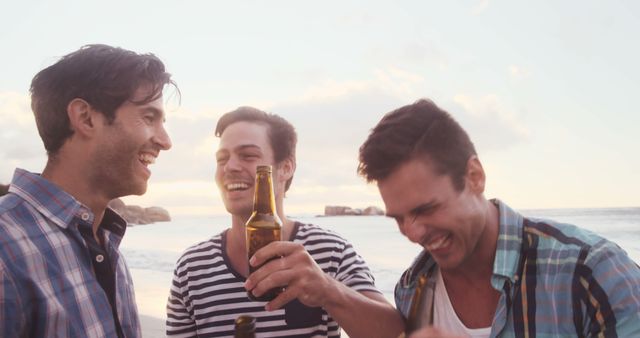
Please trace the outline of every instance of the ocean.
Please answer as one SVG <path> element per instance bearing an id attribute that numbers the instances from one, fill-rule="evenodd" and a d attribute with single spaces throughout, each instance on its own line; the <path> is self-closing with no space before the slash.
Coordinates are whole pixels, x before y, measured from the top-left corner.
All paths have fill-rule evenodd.
<path id="1" fill-rule="evenodd" d="M 176 217 L 170 222 L 133 226 L 128 229 L 121 246 L 122 251 L 132 272 L 140 315 L 162 319 L 166 318 L 165 307 L 175 263 L 185 249 L 194 244 L 205 240 L 227 228 L 230 223 L 230 216 L 186 217 Z M 393 289 L 397 280 L 422 248 L 410 242 L 400 234 L 394 221 L 383 216 L 350 216 L 328 217 L 300 216 L 291 218 L 304 223 L 313 223 L 335 231 L 350 241 L 371 268 L 376 280 L 376 285 L 393 305 Z M 615 242 L 626 251 L 635 262 L 640 262 L 640 208 L 596 208 L 592 209 L 558 209 L 520 210 L 525 216 L 549 219 L 577 225 L 590 230 Z M 158 320 L 152 325 L 160 325 Z"/>

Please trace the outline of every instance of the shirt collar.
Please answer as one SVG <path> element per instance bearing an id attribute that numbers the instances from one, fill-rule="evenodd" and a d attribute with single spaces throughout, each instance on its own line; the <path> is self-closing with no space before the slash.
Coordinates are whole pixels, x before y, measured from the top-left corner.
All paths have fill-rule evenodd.
<path id="1" fill-rule="evenodd" d="M 69 194 L 56 185 L 41 176 L 41 175 L 29 172 L 23 169 L 16 168 L 9 190 L 23 199 L 43 215 L 61 228 L 67 228 L 70 223 L 76 218 L 89 225 L 93 223 L 94 216 L 90 209 L 82 204 Z M 112 232 L 120 237 L 124 235 L 126 228 L 126 221 L 114 211 L 109 208 L 106 208 L 101 227 L 106 230 Z"/>
<path id="2" fill-rule="evenodd" d="M 509 279 L 514 283 L 518 280 L 518 267 L 521 255 L 523 224 L 524 220 L 523 216 L 498 199 L 490 200 L 499 208 L 499 231 L 494 262 L 492 281 L 496 289 L 502 288 L 505 278 Z"/>
<path id="3" fill-rule="evenodd" d="M 498 199 L 493 199 L 489 201 L 498 207 L 499 211 L 499 231 L 493 270 L 492 281 L 493 287 L 499 290 L 503 287 L 504 279 L 510 279 L 514 284 L 517 280 L 518 268 L 518 262 L 520 261 L 522 240 L 523 216 Z M 427 251 L 423 250 L 408 269 L 400 282 L 406 287 L 416 280 L 418 275 L 432 268 L 435 262 Z"/>
<path id="4" fill-rule="evenodd" d="M 14 173 L 9 191 L 16 194 L 57 225 L 63 228 L 67 228 L 72 219 L 81 212 L 82 205 L 72 196 L 64 191 L 59 187 L 39 175 L 17 168 Z M 90 213 L 87 207 L 85 211 Z"/>

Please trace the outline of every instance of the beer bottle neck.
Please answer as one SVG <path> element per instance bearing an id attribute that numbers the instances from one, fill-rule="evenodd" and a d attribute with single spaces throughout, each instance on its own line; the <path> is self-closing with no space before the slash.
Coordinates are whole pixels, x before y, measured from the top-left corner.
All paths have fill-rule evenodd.
<path id="1" fill-rule="evenodd" d="M 276 213 L 275 198 L 271 174 L 268 172 L 258 172 L 256 176 L 256 180 L 254 200 L 254 212 L 264 214 L 270 214 L 275 215 Z"/>

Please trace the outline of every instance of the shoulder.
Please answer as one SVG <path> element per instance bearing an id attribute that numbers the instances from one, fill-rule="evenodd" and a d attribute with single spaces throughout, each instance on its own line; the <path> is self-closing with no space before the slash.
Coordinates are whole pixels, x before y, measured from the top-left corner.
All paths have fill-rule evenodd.
<path id="1" fill-rule="evenodd" d="M 17 195 L 9 193 L 0 197 L 0 218 L 4 217 L 5 215 L 10 213 L 14 210 L 21 205 L 24 200 L 18 197 Z"/>
<path id="2" fill-rule="evenodd" d="M 588 251 L 595 246 L 608 241 L 601 236 L 590 231 L 572 224 L 564 223 L 548 220 L 529 218 L 525 218 L 523 224 L 524 244 L 532 244 L 532 241 L 536 241 L 536 246 L 540 249 L 559 251 L 569 251 L 573 252 Z"/>
<path id="3" fill-rule="evenodd" d="M 548 265 L 568 265 L 583 266 L 592 273 L 597 273 L 598 267 L 609 267 L 614 268 L 621 265 L 631 266 L 633 270 L 637 270 L 637 266 L 624 250 L 615 243 L 593 232 L 571 224 L 557 222 L 549 220 L 543 220 L 524 218 L 523 241 L 524 251 L 528 255 L 535 255 L 538 262 L 544 262 Z"/>
<path id="4" fill-rule="evenodd" d="M 621 297 L 621 302 L 626 296 L 631 297 L 640 287 L 640 268 L 628 255 L 623 249 L 613 242 L 588 230 L 573 225 L 546 220 L 535 220 L 525 219 L 523 245 L 529 248 L 527 256 L 535 255 L 538 266 L 539 273 L 556 278 L 565 278 L 569 285 L 575 284 L 588 289 L 583 295 L 588 295 L 596 289 L 600 289 L 602 294 L 609 294 L 613 298 Z"/>
<path id="5" fill-rule="evenodd" d="M 201 264 L 203 262 L 211 262 L 217 259 L 222 259 L 223 246 L 222 239 L 222 234 L 218 234 L 207 240 L 193 245 L 185 250 L 176 263 L 176 269 L 178 270 Z"/>
<path id="6" fill-rule="evenodd" d="M 322 254 L 324 255 L 330 252 L 340 257 L 345 256 L 357 255 L 351 243 L 334 231 L 326 229 L 316 225 L 298 223 L 297 231 L 293 241 L 302 244 L 310 254 Z"/>
<path id="7" fill-rule="evenodd" d="M 29 204 L 14 194 L 9 194 L 0 197 L 0 256 L 6 253 L 14 260 L 29 252 L 34 250 L 33 246 L 37 244 L 49 246 L 50 244 L 48 240 L 46 231 L 35 225 L 45 226 L 46 220 Z"/>
<path id="8" fill-rule="evenodd" d="M 301 241 L 306 243 L 321 242 L 328 242 L 336 244 L 340 244 L 345 245 L 350 243 L 340 235 L 332 230 L 326 229 L 316 225 L 312 224 L 307 224 L 296 222 L 297 226 L 297 231 L 294 240 Z"/>

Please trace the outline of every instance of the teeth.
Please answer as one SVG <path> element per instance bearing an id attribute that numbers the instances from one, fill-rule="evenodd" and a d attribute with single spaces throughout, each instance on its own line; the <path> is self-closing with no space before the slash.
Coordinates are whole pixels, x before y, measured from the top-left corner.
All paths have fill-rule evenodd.
<path id="1" fill-rule="evenodd" d="M 231 183 L 226 185 L 226 189 L 230 191 L 237 190 L 241 190 L 249 188 L 249 185 L 245 183 Z"/>
<path id="2" fill-rule="evenodd" d="M 155 156 L 154 156 L 150 154 L 146 153 L 144 154 L 140 154 L 139 156 L 139 160 L 144 163 L 143 164 L 147 165 L 155 163 Z"/>
<path id="3" fill-rule="evenodd" d="M 436 250 L 443 246 L 443 244 L 447 241 L 448 237 L 449 236 L 440 236 L 436 238 L 430 241 L 431 242 L 427 244 L 427 249 L 430 250 Z"/>

